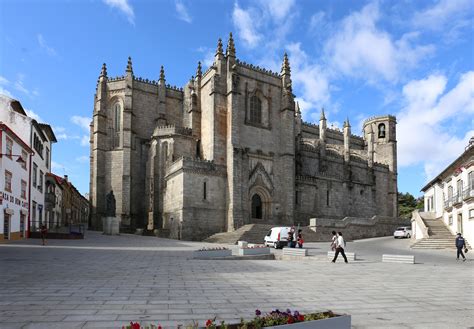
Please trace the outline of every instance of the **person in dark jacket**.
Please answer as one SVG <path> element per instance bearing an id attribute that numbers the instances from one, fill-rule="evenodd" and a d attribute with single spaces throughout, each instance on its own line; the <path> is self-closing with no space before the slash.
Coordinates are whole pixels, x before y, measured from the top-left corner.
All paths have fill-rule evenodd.
<path id="1" fill-rule="evenodd" d="M 465 240 L 464 239 L 461 234 L 462 233 L 458 233 L 456 239 L 455 238 L 455 243 L 457 250 L 457 260 L 459 260 L 459 256 L 461 255 L 463 259 L 463 261 L 466 261 L 466 259 L 463 253 L 463 248 L 466 248 Z"/>

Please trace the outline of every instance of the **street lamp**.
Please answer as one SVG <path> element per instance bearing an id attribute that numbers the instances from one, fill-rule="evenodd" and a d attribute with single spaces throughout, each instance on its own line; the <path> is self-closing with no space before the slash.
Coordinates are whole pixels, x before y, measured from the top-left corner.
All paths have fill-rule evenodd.
<path id="1" fill-rule="evenodd" d="M 16 161 L 17 162 L 21 164 L 26 164 L 26 163 L 25 159 L 24 161 L 21 155 L 17 155 L 8 153 L 0 153 L 0 159 L 4 156 L 10 157 L 15 156 L 13 157 L 18 157 Z"/>
<path id="2" fill-rule="evenodd" d="M 26 162 L 27 161 L 23 160 L 22 155 L 18 155 L 6 153 L 0 153 L 0 159 L 4 156 L 10 157 L 14 156 L 12 157 L 18 157 L 16 161 L 17 162 L 21 164 L 26 164 Z"/>

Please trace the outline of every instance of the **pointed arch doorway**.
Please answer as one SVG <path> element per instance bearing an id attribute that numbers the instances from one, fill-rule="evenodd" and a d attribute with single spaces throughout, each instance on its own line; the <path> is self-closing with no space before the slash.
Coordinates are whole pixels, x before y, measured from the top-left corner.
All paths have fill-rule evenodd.
<path id="1" fill-rule="evenodd" d="M 271 196 L 269 192 L 263 187 L 259 186 L 254 186 L 250 191 L 249 196 L 250 222 L 253 223 L 257 222 L 260 223 L 263 221 L 268 221 L 271 217 Z"/>

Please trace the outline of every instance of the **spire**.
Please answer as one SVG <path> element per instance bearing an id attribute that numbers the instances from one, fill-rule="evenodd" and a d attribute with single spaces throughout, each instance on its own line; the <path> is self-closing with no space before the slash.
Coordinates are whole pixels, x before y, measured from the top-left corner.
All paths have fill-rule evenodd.
<path id="1" fill-rule="evenodd" d="M 199 78 L 202 76 L 202 70 L 201 63 L 199 60 L 196 73 L 196 77 Z"/>
<path id="2" fill-rule="evenodd" d="M 126 71 L 126 73 L 130 73 L 133 74 L 132 61 L 131 57 L 129 55 L 128 60 Z"/>
<path id="3" fill-rule="evenodd" d="M 290 75 L 291 71 L 289 62 L 288 57 L 286 52 L 285 52 L 283 61 L 281 69 L 281 75 L 286 75 L 284 74 Z"/>
<path id="4" fill-rule="evenodd" d="M 324 112 L 324 108 L 322 108 L 321 111 L 320 120 L 326 120 L 325 113 Z"/>
<path id="5" fill-rule="evenodd" d="M 296 102 L 296 114 L 297 116 L 301 116 L 301 110 L 300 112 L 299 102 Z"/>
<path id="6" fill-rule="evenodd" d="M 223 53 L 223 47 L 221 37 L 220 39 L 219 37 L 218 42 L 216 53 L 216 57 L 218 55 L 222 55 Z"/>
<path id="7" fill-rule="evenodd" d="M 100 75 L 100 77 L 107 77 L 107 70 L 106 65 L 107 64 L 103 63 Z"/>
<path id="8" fill-rule="evenodd" d="M 344 122 L 344 127 L 343 125 L 344 128 L 349 127 L 350 128 L 351 127 L 349 121 L 348 116 L 347 118 Z"/>
<path id="9" fill-rule="evenodd" d="M 160 69 L 160 81 L 166 82 L 165 81 L 165 74 L 163 64 Z"/>
<path id="10" fill-rule="evenodd" d="M 226 52 L 226 56 L 231 56 L 235 57 L 236 55 L 234 42 L 232 34 L 232 32 L 230 32 L 227 47 Z"/>

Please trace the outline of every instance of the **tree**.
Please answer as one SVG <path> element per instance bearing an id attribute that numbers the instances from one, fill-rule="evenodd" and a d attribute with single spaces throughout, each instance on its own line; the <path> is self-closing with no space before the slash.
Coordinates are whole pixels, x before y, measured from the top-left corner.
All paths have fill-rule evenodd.
<path id="1" fill-rule="evenodd" d="M 414 196 L 407 192 L 408 193 L 400 193 L 399 191 L 398 196 L 398 206 L 399 212 L 398 216 L 401 218 L 409 219 L 410 218 L 413 211 L 417 209 L 423 209 L 424 207 L 424 199 L 423 197 L 415 198 Z"/>

